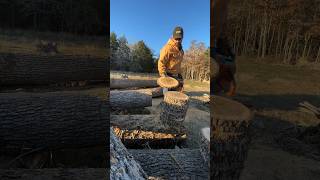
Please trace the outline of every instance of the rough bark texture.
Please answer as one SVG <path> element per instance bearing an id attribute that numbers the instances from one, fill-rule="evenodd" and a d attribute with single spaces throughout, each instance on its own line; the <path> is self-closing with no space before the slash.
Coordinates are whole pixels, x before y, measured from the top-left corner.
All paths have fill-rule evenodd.
<path id="1" fill-rule="evenodd" d="M 128 147 L 135 147 L 142 146 L 148 144 L 149 146 L 156 147 L 162 145 L 170 146 L 185 141 L 187 137 L 185 128 L 178 131 L 174 129 L 164 125 L 159 121 L 159 117 L 154 115 L 111 115 L 111 120 L 110 124 L 114 127 L 115 133 L 118 137 L 120 137 L 124 144 Z"/>
<path id="2" fill-rule="evenodd" d="M 208 167 L 202 158 L 199 149 L 170 149 L 148 150 L 128 150 L 133 156 L 140 164 L 145 172 L 151 177 L 166 179 L 208 179 L 209 174 Z"/>
<path id="3" fill-rule="evenodd" d="M 211 129 L 210 154 L 211 162 L 211 166 L 210 175 L 212 179 L 239 179 L 242 170 L 244 165 L 244 162 L 247 156 L 248 148 L 250 142 L 249 129 L 248 129 L 251 122 L 252 116 L 249 109 L 237 102 L 224 98 L 216 96 L 212 96 L 212 108 Z"/>
<path id="4" fill-rule="evenodd" d="M 140 108 L 145 107 L 152 106 L 152 97 L 151 93 L 149 94 L 144 93 L 135 91 L 136 90 L 126 90 L 124 91 L 110 91 L 110 104 L 112 108 L 117 109 L 121 109 Z"/>
<path id="5" fill-rule="evenodd" d="M 0 93 L 0 149 L 5 148 L 21 149 L 22 148 L 48 148 L 71 147 L 75 146 L 77 147 L 98 145 L 102 145 L 106 144 L 106 140 L 109 116 L 107 102 L 95 97 L 84 95 L 78 95 L 73 93 L 62 92 L 58 93 Z"/>
<path id="6" fill-rule="evenodd" d="M 154 79 L 142 79 L 120 78 L 111 78 L 110 81 L 110 85 L 111 89 L 119 89 L 136 88 L 142 88 L 155 87 L 159 86 L 157 84 L 157 81 Z"/>
<path id="7" fill-rule="evenodd" d="M 160 120 L 165 124 L 171 127 L 176 127 L 178 128 L 182 126 L 184 121 L 189 104 L 189 97 L 186 95 L 182 93 L 173 91 L 169 91 L 164 94 L 164 100 L 161 104 Z"/>
<path id="8" fill-rule="evenodd" d="M 107 63 L 106 59 L 99 59 L 87 57 L 63 56 L 56 55 L 52 56 L 37 55 L 5 54 L 0 54 L 0 86 L 21 85 L 45 85 L 52 84 L 69 81 L 99 80 L 107 80 Z"/>
<path id="9" fill-rule="evenodd" d="M 57 169 L 54 168 L 50 169 L 0 169 L 0 179 L 3 180 L 45 180 L 59 180 L 63 179 L 70 180 L 82 180 L 86 179 L 87 180 L 106 179 L 107 173 L 106 169 L 102 168 L 85 168 L 79 169 L 75 168 L 71 169 Z"/>
<path id="10" fill-rule="evenodd" d="M 160 87 L 157 87 L 153 88 L 139 89 L 135 90 L 135 91 L 148 94 L 148 95 L 152 95 L 153 98 L 159 97 L 163 96 L 163 89 Z"/>
<path id="11" fill-rule="evenodd" d="M 210 165 L 210 128 L 208 127 L 206 128 L 202 128 L 200 134 L 200 141 L 201 139 L 200 146 L 200 151 L 203 158 L 206 164 Z"/>
<path id="12" fill-rule="evenodd" d="M 116 137 L 112 129 L 110 129 L 110 160 L 111 164 L 110 173 L 110 178 L 111 180 L 132 179 L 143 180 L 147 178 L 147 176 L 139 164 L 127 150 L 118 137 Z"/>

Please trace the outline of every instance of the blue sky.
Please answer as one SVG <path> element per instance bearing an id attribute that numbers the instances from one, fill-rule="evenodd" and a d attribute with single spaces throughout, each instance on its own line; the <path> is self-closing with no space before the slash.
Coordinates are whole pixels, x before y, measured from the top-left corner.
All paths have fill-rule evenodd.
<path id="1" fill-rule="evenodd" d="M 168 40 L 172 34 L 174 27 L 178 25 L 184 27 L 184 34 L 183 45 L 184 49 L 188 48 L 192 40 L 196 40 L 199 42 L 204 42 L 208 48 L 209 47 L 210 41 L 210 0 L 110 0 L 110 32 L 115 32 L 118 36 L 125 35 L 130 45 L 142 39 L 154 52 L 158 56 L 161 48 Z"/>

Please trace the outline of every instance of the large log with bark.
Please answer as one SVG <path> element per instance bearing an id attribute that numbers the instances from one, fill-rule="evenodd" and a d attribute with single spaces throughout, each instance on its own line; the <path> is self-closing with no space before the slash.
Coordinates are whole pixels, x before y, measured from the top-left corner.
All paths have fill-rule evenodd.
<path id="1" fill-rule="evenodd" d="M 120 89 L 137 88 L 147 88 L 156 87 L 158 86 L 157 83 L 156 79 L 147 79 L 129 78 L 111 78 L 110 81 L 110 88 L 113 89 Z"/>
<path id="2" fill-rule="evenodd" d="M 151 177 L 156 177 L 162 179 L 208 179 L 209 175 L 208 166 L 203 160 L 200 153 L 199 149 L 173 149 L 145 150 L 147 149 L 139 150 L 135 150 L 131 149 L 129 151 L 142 167 L 145 172 Z"/>
<path id="3" fill-rule="evenodd" d="M 107 61 L 106 59 L 102 59 L 80 56 L 72 56 L 52 55 L 48 56 L 42 55 L 9 54 L 8 54 L 0 54 L 0 86 L 8 86 L 12 85 L 16 86 L 25 85 L 43 85 L 54 84 L 62 82 L 75 81 L 94 80 L 98 80 L 107 81 L 108 74 Z"/>
<path id="4" fill-rule="evenodd" d="M 211 135 L 210 148 L 210 177 L 213 179 L 219 179 L 223 180 L 228 179 L 239 179 L 241 173 L 244 166 L 244 162 L 247 156 L 250 141 L 249 128 L 253 116 L 248 108 L 241 104 L 235 101 L 225 98 L 217 96 L 211 96 L 211 111 L 212 115 L 211 120 L 211 130 L 210 137 Z"/>
<path id="5" fill-rule="evenodd" d="M 150 95 L 152 95 L 152 98 L 160 97 L 163 96 L 163 88 L 159 87 L 154 87 L 156 88 L 151 88 L 139 89 L 133 90 L 135 91 L 143 93 Z"/>
<path id="6" fill-rule="evenodd" d="M 82 94 L 76 94 L 73 92 L 54 92 L 50 93 L 0 93 L 0 149 L 23 149 L 46 148 L 54 148 L 81 147 L 99 145 L 105 145 L 107 133 L 109 116 L 109 110 L 107 102 L 96 97 Z"/>
<path id="7" fill-rule="evenodd" d="M 110 160 L 111 164 L 110 173 L 110 179 L 112 180 L 129 179 L 133 179 L 142 180 L 147 178 L 147 176 L 143 169 L 142 169 L 140 165 L 127 150 L 120 140 L 114 133 L 112 129 L 110 129 Z"/>
<path id="8" fill-rule="evenodd" d="M 129 90 L 121 91 L 113 90 L 115 91 L 110 91 L 110 104 L 112 108 L 117 109 L 121 109 L 140 108 L 145 107 L 152 106 L 152 97 L 151 92 L 149 93 L 141 92 L 133 90 Z"/>
<path id="9" fill-rule="evenodd" d="M 183 127 L 183 122 L 185 118 L 189 105 L 189 97 L 186 95 L 180 92 L 173 91 L 169 91 L 164 94 L 164 99 L 161 103 L 160 120 L 165 124 L 171 127 L 172 127 L 179 129 L 182 125 Z"/>
<path id="10" fill-rule="evenodd" d="M 0 169 L 0 179 L 3 180 L 13 180 L 11 179 L 18 180 L 59 180 L 63 179 L 72 180 L 81 180 L 85 179 L 87 180 L 106 179 L 107 175 L 107 173 L 106 169 L 102 168 L 74 168 L 70 169 L 62 168 L 51 168 L 49 169 Z"/>
<path id="11" fill-rule="evenodd" d="M 152 147 L 165 146 L 173 146 L 186 140 L 187 137 L 185 128 L 181 128 L 179 132 L 176 129 L 163 125 L 159 119 L 159 117 L 154 115 L 111 115 L 110 123 L 114 128 L 115 133 L 123 142 L 127 147 L 137 147 L 142 146 L 147 144 Z"/>

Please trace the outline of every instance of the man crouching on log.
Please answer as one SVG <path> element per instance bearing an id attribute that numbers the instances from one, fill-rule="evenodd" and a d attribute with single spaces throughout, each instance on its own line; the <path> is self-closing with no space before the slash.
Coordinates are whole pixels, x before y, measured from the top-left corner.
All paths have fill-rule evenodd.
<path id="1" fill-rule="evenodd" d="M 184 52 L 182 47 L 183 31 L 182 27 L 175 27 L 172 37 L 168 40 L 167 44 L 161 49 L 160 56 L 158 63 L 158 67 L 159 75 L 162 77 L 167 77 L 169 76 L 174 78 L 179 81 L 179 86 L 176 88 L 170 90 L 172 90 L 181 92 L 183 89 L 183 78 L 181 74 L 181 63 L 183 59 Z M 167 90 L 166 88 L 165 91 Z"/>

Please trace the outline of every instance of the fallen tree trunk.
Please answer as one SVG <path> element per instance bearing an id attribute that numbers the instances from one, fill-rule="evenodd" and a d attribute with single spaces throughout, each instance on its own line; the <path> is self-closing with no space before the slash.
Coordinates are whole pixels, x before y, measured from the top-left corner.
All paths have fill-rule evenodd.
<path id="1" fill-rule="evenodd" d="M 107 77 L 108 73 L 107 63 L 106 59 L 101 59 L 79 56 L 66 56 L 56 55 L 52 56 L 36 55 L 8 54 L 0 54 L 0 86 L 35 85 L 45 85 L 58 83 L 63 82 L 75 81 L 94 80 L 102 80 L 107 81 Z"/>
<path id="2" fill-rule="evenodd" d="M 52 168 L 50 169 L 0 169 L 0 179 L 3 180 L 13 180 L 11 179 L 20 180 L 39 180 L 43 179 L 50 180 L 59 180 L 63 179 L 74 180 L 84 179 L 88 180 L 101 179 L 106 179 L 107 174 L 106 169 L 102 168 L 74 168 L 70 169 L 62 168 Z"/>
<path id="3" fill-rule="evenodd" d="M 121 78 L 111 78 L 110 81 L 110 85 L 111 89 L 119 89 L 136 88 L 141 88 L 156 87 L 158 86 L 157 83 L 156 79 L 133 79 L 127 78 L 129 79 Z"/>
<path id="4" fill-rule="evenodd" d="M 186 140 L 187 136 L 186 135 L 187 130 L 183 128 L 178 131 L 177 130 L 164 125 L 159 121 L 159 117 L 152 115 L 111 115 L 110 123 L 114 128 L 115 134 L 120 137 L 124 144 L 128 147 L 140 147 L 145 145 L 149 145 L 150 147 L 173 146 Z"/>
<path id="5" fill-rule="evenodd" d="M 109 113 L 108 103 L 98 98 L 86 95 L 81 95 L 69 92 L 59 93 L 0 93 L 0 149 L 19 149 L 51 148 L 81 147 L 99 145 L 105 145 L 108 127 Z"/>
<path id="6" fill-rule="evenodd" d="M 160 87 L 154 87 L 156 88 L 151 88 L 141 89 L 133 90 L 135 91 L 148 94 L 148 95 L 152 95 L 153 98 L 158 97 L 164 96 L 163 95 L 163 89 Z"/>
<path id="7" fill-rule="evenodd" d="M 140 108 L 145 107 L 152 106 L 152 97 L 151 95 L 146 93 L 140 92 L 133 90 L 127 90 L 123 91 L 110 91 L 110 104 L 112 108 L 117 109 L 121 109 Z"/>
<path id="8" fill-rule="evenodd" d="M 128 150 L 133 156 L 140 164 L 145 172 L 151 177 L 156 177 L 166 179 L 208 179 L 209 175 L 208 165 L 204 162 L 201 156 L 199 149 L 170 149 L 148 150 Z"/>
<path id="9" fill-rule="evenodd" d="M 135 179 L 140 180 L 147 179 L 147 176 L 143 170 L 140 165 L 132 156 L 127 150 L 120 140 L 115 135 L 112 129 L 110 129 L 110 160 L 111 164 L 110 173 L 110 178 L 111 180 L 124 179 Z"/>

